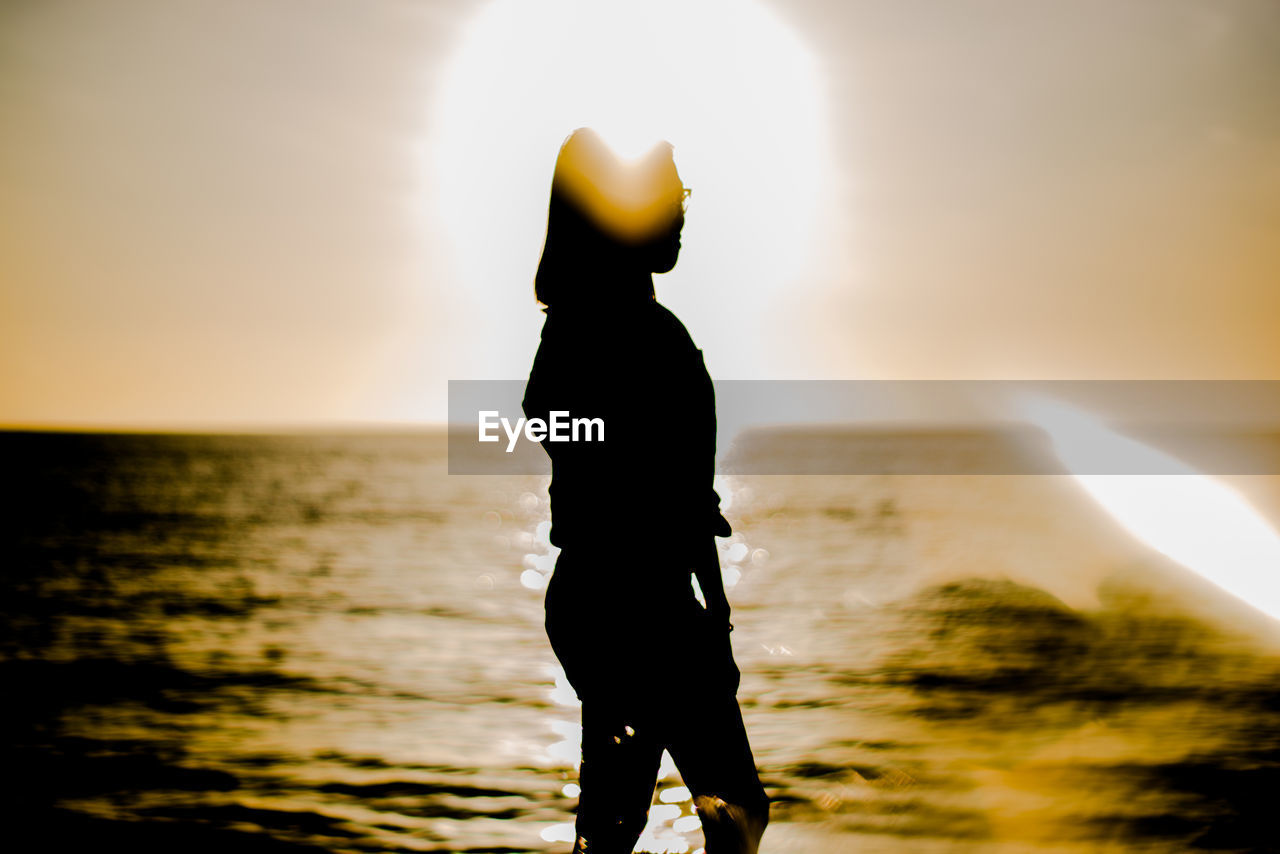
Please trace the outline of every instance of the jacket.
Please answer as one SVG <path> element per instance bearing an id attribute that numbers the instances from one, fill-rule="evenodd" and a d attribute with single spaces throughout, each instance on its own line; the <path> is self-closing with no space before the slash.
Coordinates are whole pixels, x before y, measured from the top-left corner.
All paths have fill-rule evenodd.
<path id="1" fill-rule="evenodd" d="M 700 351 L 675 315 L 651 298 L 606 310 L 582 311 L 548 308 L 539 346 L 525 390 L 523 406 L 526 417 L 548 420 L 552 411 L 567 412 L 570 419 L 602 419 L 604 441 L 587 441 L 585 429 L 576 441 L 542 441 L 552 463 L 551 499 L 551 543 L 562 548 L 578 543 L 617 542 L 618 534 L 629 531 L 665 542 L 729 535 L 731 529 L 719 511 L 719 498 L 713 487 L 716 441 L 715 393 Z"/>

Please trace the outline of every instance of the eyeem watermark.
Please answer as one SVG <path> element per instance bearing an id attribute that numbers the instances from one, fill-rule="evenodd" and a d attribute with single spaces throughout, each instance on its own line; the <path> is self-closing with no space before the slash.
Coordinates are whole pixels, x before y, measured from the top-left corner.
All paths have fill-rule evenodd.
<path id="1" fill-rule="evenodd" d="M 507 438 L 506 453 L 512 453 L 521 434 L 529 441 L 539 443 L 543 441 L 558 442 L 604 442 L 604 418 L 572 418 L 567 410 L 551 410 L 547 421 L 540 418 L 517 418 L 514 424 L 495 410 L 481 410 L 478 414 L 478 442 L 499 442 L 502 437 L 498 434 L 499 426 Z"/>
<path id="2" fill-rule="evenodd" d="M 715 383 L 718 472 L 737 475 L 942 475 L 1181 474 L 1189 468 L 1207 475 L 1280 475 L 1280 381 L 1138 380 L 1037 380 L 781 381 L 725 380 Z M 526 379 L 454 380 L 449 381 L 448 471 L 459 475 L 547 475 L 552 467 L 546 450 L 555 442 L 589 441 L 583 448 L 604 448 L 603 422 L 621 415 L 582 419 L 603 412 L 558 399 L 556 412 L 539 411 L 537 420 L 500 419 L 499 413 L 522 414 Z M 610 427 L 609 442 L 624 442 L 598 463 L 615 466 L 623 477 L 628 465 L 646 465 L 650 457 L 637 444 L 646 443 L 647 425 L 638 425 L 633 437 L 622 436 L 617 423 Z M 672 412 L 665 438 L 680 442 L 684 421 Z"/>

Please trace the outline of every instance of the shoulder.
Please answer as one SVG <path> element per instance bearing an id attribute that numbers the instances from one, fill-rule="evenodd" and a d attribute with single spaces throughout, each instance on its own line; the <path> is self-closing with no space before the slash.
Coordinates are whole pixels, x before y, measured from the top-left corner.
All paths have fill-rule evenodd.
<path id="1" fill-rule="evenodd" d="M 580 353 L 586 350 L 595 351 L 601 347 L 601 331 L 598 324 L 591 323 L 586 317 L 571 313 L 548 311 L 544 320 L 540 337 L 539 351 L 547 354 Z"/>
<path id="2" fill-rule="evenodd" d="M 684 345 L 691 349 L 696 349 L 691 337 L 684 325 L 675 314 L 655 300 L 652 304 L 652 314 L 655 333 L 664 339 L 674 344 Z"/>

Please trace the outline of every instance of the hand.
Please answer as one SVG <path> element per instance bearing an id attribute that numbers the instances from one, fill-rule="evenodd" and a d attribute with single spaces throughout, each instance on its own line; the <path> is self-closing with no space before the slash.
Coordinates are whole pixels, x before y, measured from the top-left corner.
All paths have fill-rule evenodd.
<path id="1" fill-rule="evenodd" d="M 726 690 L 732 693 L 736 692 L 740 683 L 740 671 L 734 658 L 731 634 L 732 625 L 728 620 L 728 607 L 719 610 L 708 609 L 703 622 L 698 647 L 702 652 L 704 667 L 703 672 L 707 685 Z"/>
<path id="2" fill-rule="evenodd" d="M 733 625 L 730 619 L 731 615 L 731 609 L 726 599 L 718 603 L 708 602 L 707 610 L 711 625 L 718 628 L 723 628 L 726 633 L 733 631 Z"/>

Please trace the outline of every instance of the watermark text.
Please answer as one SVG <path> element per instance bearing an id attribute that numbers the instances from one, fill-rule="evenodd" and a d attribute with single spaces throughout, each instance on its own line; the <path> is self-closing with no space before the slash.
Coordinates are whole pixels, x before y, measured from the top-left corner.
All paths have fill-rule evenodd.
<path id="1" fill-rule="evenodd" d="M 553 410 L 548 413 L 548 419 L 518 417 L 514 423 L 509 419 L 501 416 L 499 410 L 481 410 L 478 414 L 478 442 L 499 442 L 502 438 L 498 431 L 505 433 L 507 440 L 506 452 L 512 454 L 521 435 L 530 442 L 604 442 L 604 420 L 600 418 L 573 418 L 567 410 Z"/>

